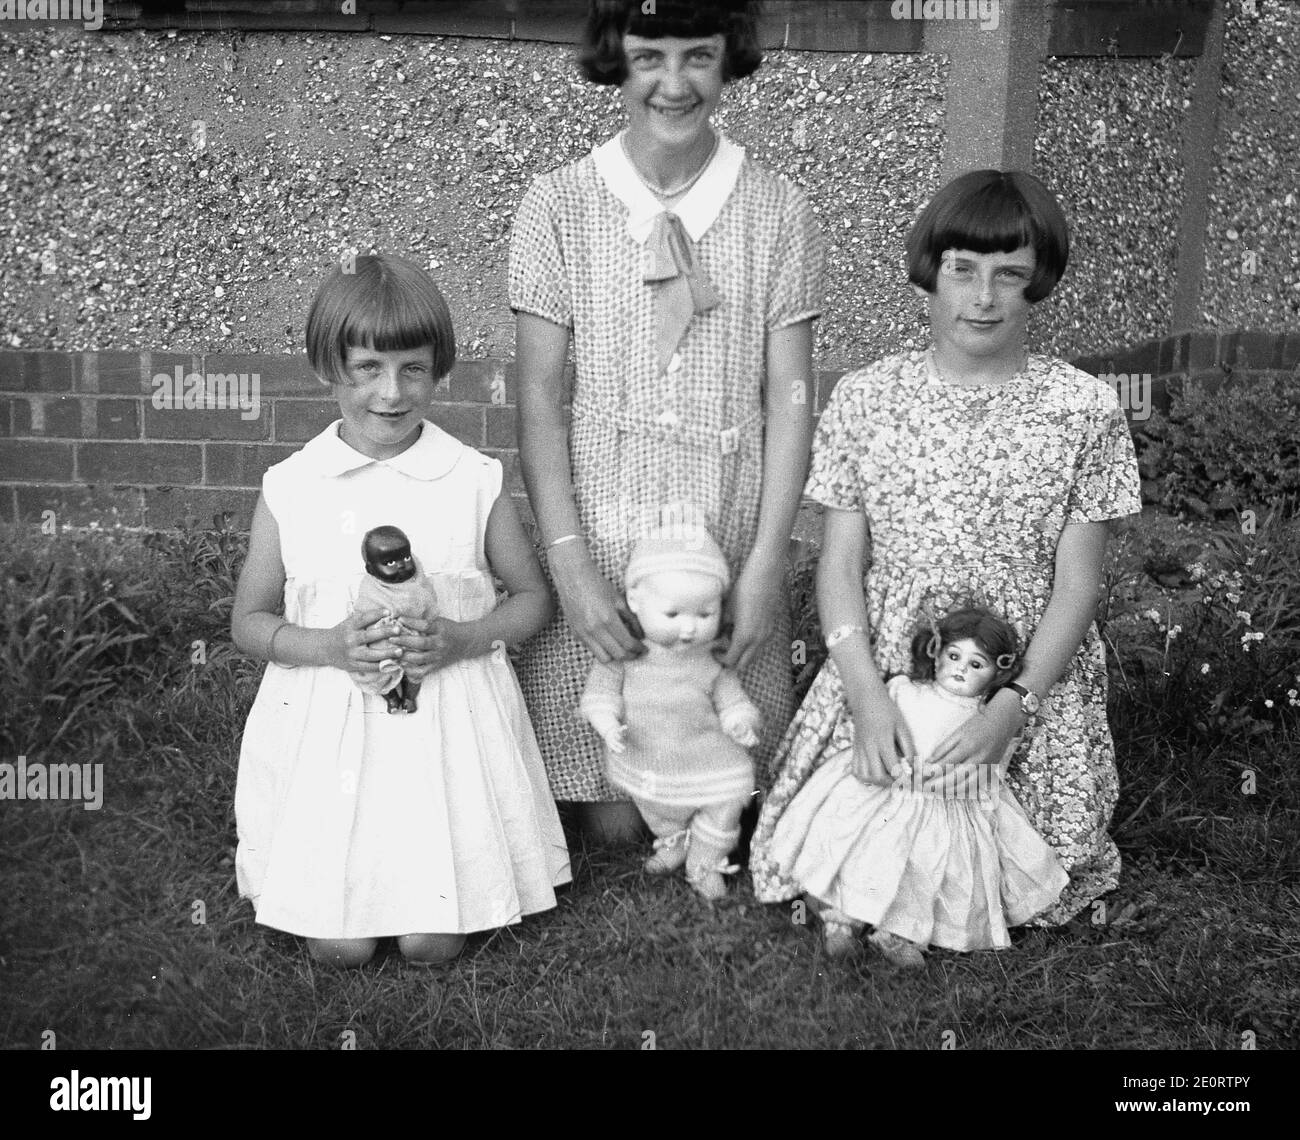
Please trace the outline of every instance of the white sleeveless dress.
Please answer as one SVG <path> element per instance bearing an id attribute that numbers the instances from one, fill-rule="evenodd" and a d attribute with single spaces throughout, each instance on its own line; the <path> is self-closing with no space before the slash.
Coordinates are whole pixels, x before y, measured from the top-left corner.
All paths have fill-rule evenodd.
<path id="1" fill-rule="evenodd" d="M 499 927 L 555 905 L 554 888 L 570 880 L 568 853 L 534 734 L 511 666 L 503 651 L 452 665 L 425 678 L 415 714 L 389 715 L 383 698 L 363 691 L 348 673 L 336 668 L 268 665 L 242 740 L 235 804 L 239 842 L 236 866 L 240 894 L 253 900 L 258 923 L 310 938 L 360 938 L 422 932 L 461 933 Z M 312 628 L 331 628 L 350 613 L 363 577 L 361 538 L 372 527 L 392 523 L 406 532 L 437 596 L 439 615 L 469 621 L 490 612 L 497 602 L 484 551 L 485 524 L 502 487 L 502 464 L 462 444 L 427 420 L 416 443 L 392 460 L 373 461 L 339 439 L 338 420 L 297 453 L 266 471 L 262 494 L 277 524 L 286 572 L 285 617 Z"/>

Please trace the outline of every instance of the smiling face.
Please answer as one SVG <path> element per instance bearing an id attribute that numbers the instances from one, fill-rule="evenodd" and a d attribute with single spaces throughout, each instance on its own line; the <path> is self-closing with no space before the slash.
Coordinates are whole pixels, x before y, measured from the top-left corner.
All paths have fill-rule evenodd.
<path id="1" fill-rule="evenodd" d="M 683 152 L 702 142 L 710 119 L 720 100 L 724 81 L 725 39 L 721 34 L 692 40 L 673 37 L 647 38 L 627 33 L 622 39 L 627 62 L 627 78 L 620 87 L 628 115 L 628 144 L 635 152 L 652 148 Z"/>
<path id="2" fill-rule="evenodd" d="M 343 420 L 339 433 L 344 442 L 371 459 L 381 460 L 393 458 L 411 446 L 419 436 L 421 422 L 429 411 L 438 378 L 434 372 L 432 346 L 384 352 L 357 346 L 348 346 L 343 361 L 343 370 L 348 382 L 332 384 Z"/>
<path id="3" fill-rule="evenodd" d="M 966 697 L 981 696 L 988 688 L 995 678 L 995 662 L 977 646 L 974 640 L 967 638 L 944 644 L 935 665 L 935 682 L 951 695 Z"/>
<path id="4" fill-rule="evenodd" d="M 722 585 L 716 577 L 698 572 L 671 570 L 648 575 L 628 592 L 628 605 L 640 622 L 646 641 L 669 648 L 686 649 L 694 645 L 709 645 L 718 635 L 722 609 Z"/>
<path id="5" fill-rule="evenodd" d="M 935 281 L 935 291 L 930 295 L 916 286 L 918 293 L 929 298 L 931 328 L 936 348 L 952 360 L 986 364 L 1000 361 L 1016 364 L 1024 350 L 1026 327 L 1031 304 L 1023 294 L 1033 275 L 1036 259 L 1032 248 L 1025 246 L 1010 253 L 983 253 L 953 249 L 944 252 Z"/>

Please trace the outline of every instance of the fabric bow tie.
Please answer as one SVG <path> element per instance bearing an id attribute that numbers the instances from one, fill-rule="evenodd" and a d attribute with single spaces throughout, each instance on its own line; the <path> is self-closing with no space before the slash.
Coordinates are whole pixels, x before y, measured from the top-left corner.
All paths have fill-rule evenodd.
<path id="1" fill-rule="evenodd" d="M 645 247 L 645 282 L 659 285 L 656 291 L 657 355 L 660 372 L 665 370 L 684 336 L 692 316 L 713 309 L 721 303 L 721 298 L 704 270 L 695 264 L 692 245 L 679 217 L 673 213 L 663 212 L 656 217 Z"/>

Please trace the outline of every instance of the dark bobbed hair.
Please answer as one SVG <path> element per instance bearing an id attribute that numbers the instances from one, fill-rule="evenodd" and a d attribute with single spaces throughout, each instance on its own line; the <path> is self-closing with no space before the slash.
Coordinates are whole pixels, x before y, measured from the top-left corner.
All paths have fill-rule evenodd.
<path id="1" fill-rule="evenodd" d="M 404 548 L 410 551 L 409 537 L 398 527 L 386 524 L 368 530 L 363 538 L 362 549 L 363 559 L 369 562 L 374 555 L 399 551 Z"/>
<path id="2" fill-rule="evenodd" d="M 724 82 L 748 76 L 759 67 L 762 57 L 757 28 L 760 4 L 755 0 L 653 0 L 653 4 L 643 4 L 641 0 L 591 0 L 577 58 L 581 73 L 594 84 L 620 86 L 627 78 L 627 62 L 621 39 L 628 33 L 647 38 L 673 37 L 692 39 L 722 34 L 725 39 L 723 66 Z"/>
<path id="3" fill-rule="evenodd" d="M 1032 247 L 1037 258 L 1034 273 L 1024 292 L 1025 299 L 1035 304 L 1049 295 L 1065 271 L 1069 252 L 1068 226 L 1057 199 L 1039 179 L 1025 172 L 984 169 L 965 173 L 943 186 L 924 208 L 909 233 L 906 243 L 909 281 L 933 294 L 941 258 L 947 249 L 964 249 L 980 253 L 1011 252 L 1024 246 Z"/>
<path id="4" fill-rule="evenodd" d="M 937 622 L 941 649 L 954 642 L 969 638 L 994 662 L 994 681 L 984 695 L 985 699 L 1019 675 L 1022 665 L 1018 636 L 1011 625 L 986 608 L 972 606 L 952 611 Z M 911 679 L 918 681 L 934 680 L 935 676 L 935 661 L 929 652 L 934 629 L 928 621 L 922 621 L 911 640 Z M 1014 658 L 1011 668 L 998 667 L 998 658 L 1008 655 Z"/>
<path id="5" fill-rule="evenodd" d="M 309 312 L 306 329 L 306 346 L 310 365 L 322 383 L 347 383 L 344 361 L 348 346 L 369 348 L 381 352 L 402 351 L 432 345 L 434 374 L 440 378 L 450 372 L 455 360 L 456 345 L 452 321 L 446 300 L 426 272 L 414 263 L 391 254 L 358 255 L 351 264 L 336 264 L 319 286 Z"/>

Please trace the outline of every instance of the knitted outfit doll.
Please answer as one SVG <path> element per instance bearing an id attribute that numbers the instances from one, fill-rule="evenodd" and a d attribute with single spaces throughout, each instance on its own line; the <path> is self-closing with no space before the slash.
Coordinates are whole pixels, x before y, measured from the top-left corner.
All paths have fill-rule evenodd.
<path id="1" fill-rule="evenodd" d="M 384 525 L 368 531 L 363 539 L 362 550 L 366 570 L 353 611 L 381 608 L 394 626 L 394 633 L 410 631 L 402 622 L 403 618 L 432 618 L 437 613 L 434 594 L 411 550 L 409 539 L 399 527 Z M 407 677 L 397 661 L 390 659 L 381 663 L 379 675 L 352 675 L 362 690 L 385 696 L 389 713 L 415 712 L 420 682 Z"/>
<path id="2" fill-rule="evenodd" d="M 619 663 L 593 665 L 578 710 L 604 738 L 609 782 L 628 794 L 657 838 L 645 866 L 651 873 L 667 873 L 685 865 L 688 881 L 706 899 L 725 896 L 724 874 L 737 870 L 726 862 L 739 837 L 739 818 L 754 791 L 754 765 L 746 749 L 758 743 L 761 718 L 733 670 L 724 669 L 712 655 L 729 578 L 728 566 L 718 546 L 702 527 L 676 525 L 655 529 L 633 549 L 625 580 L 628 606 L 642 624 L 647 650 L 643 656 Z"/>

